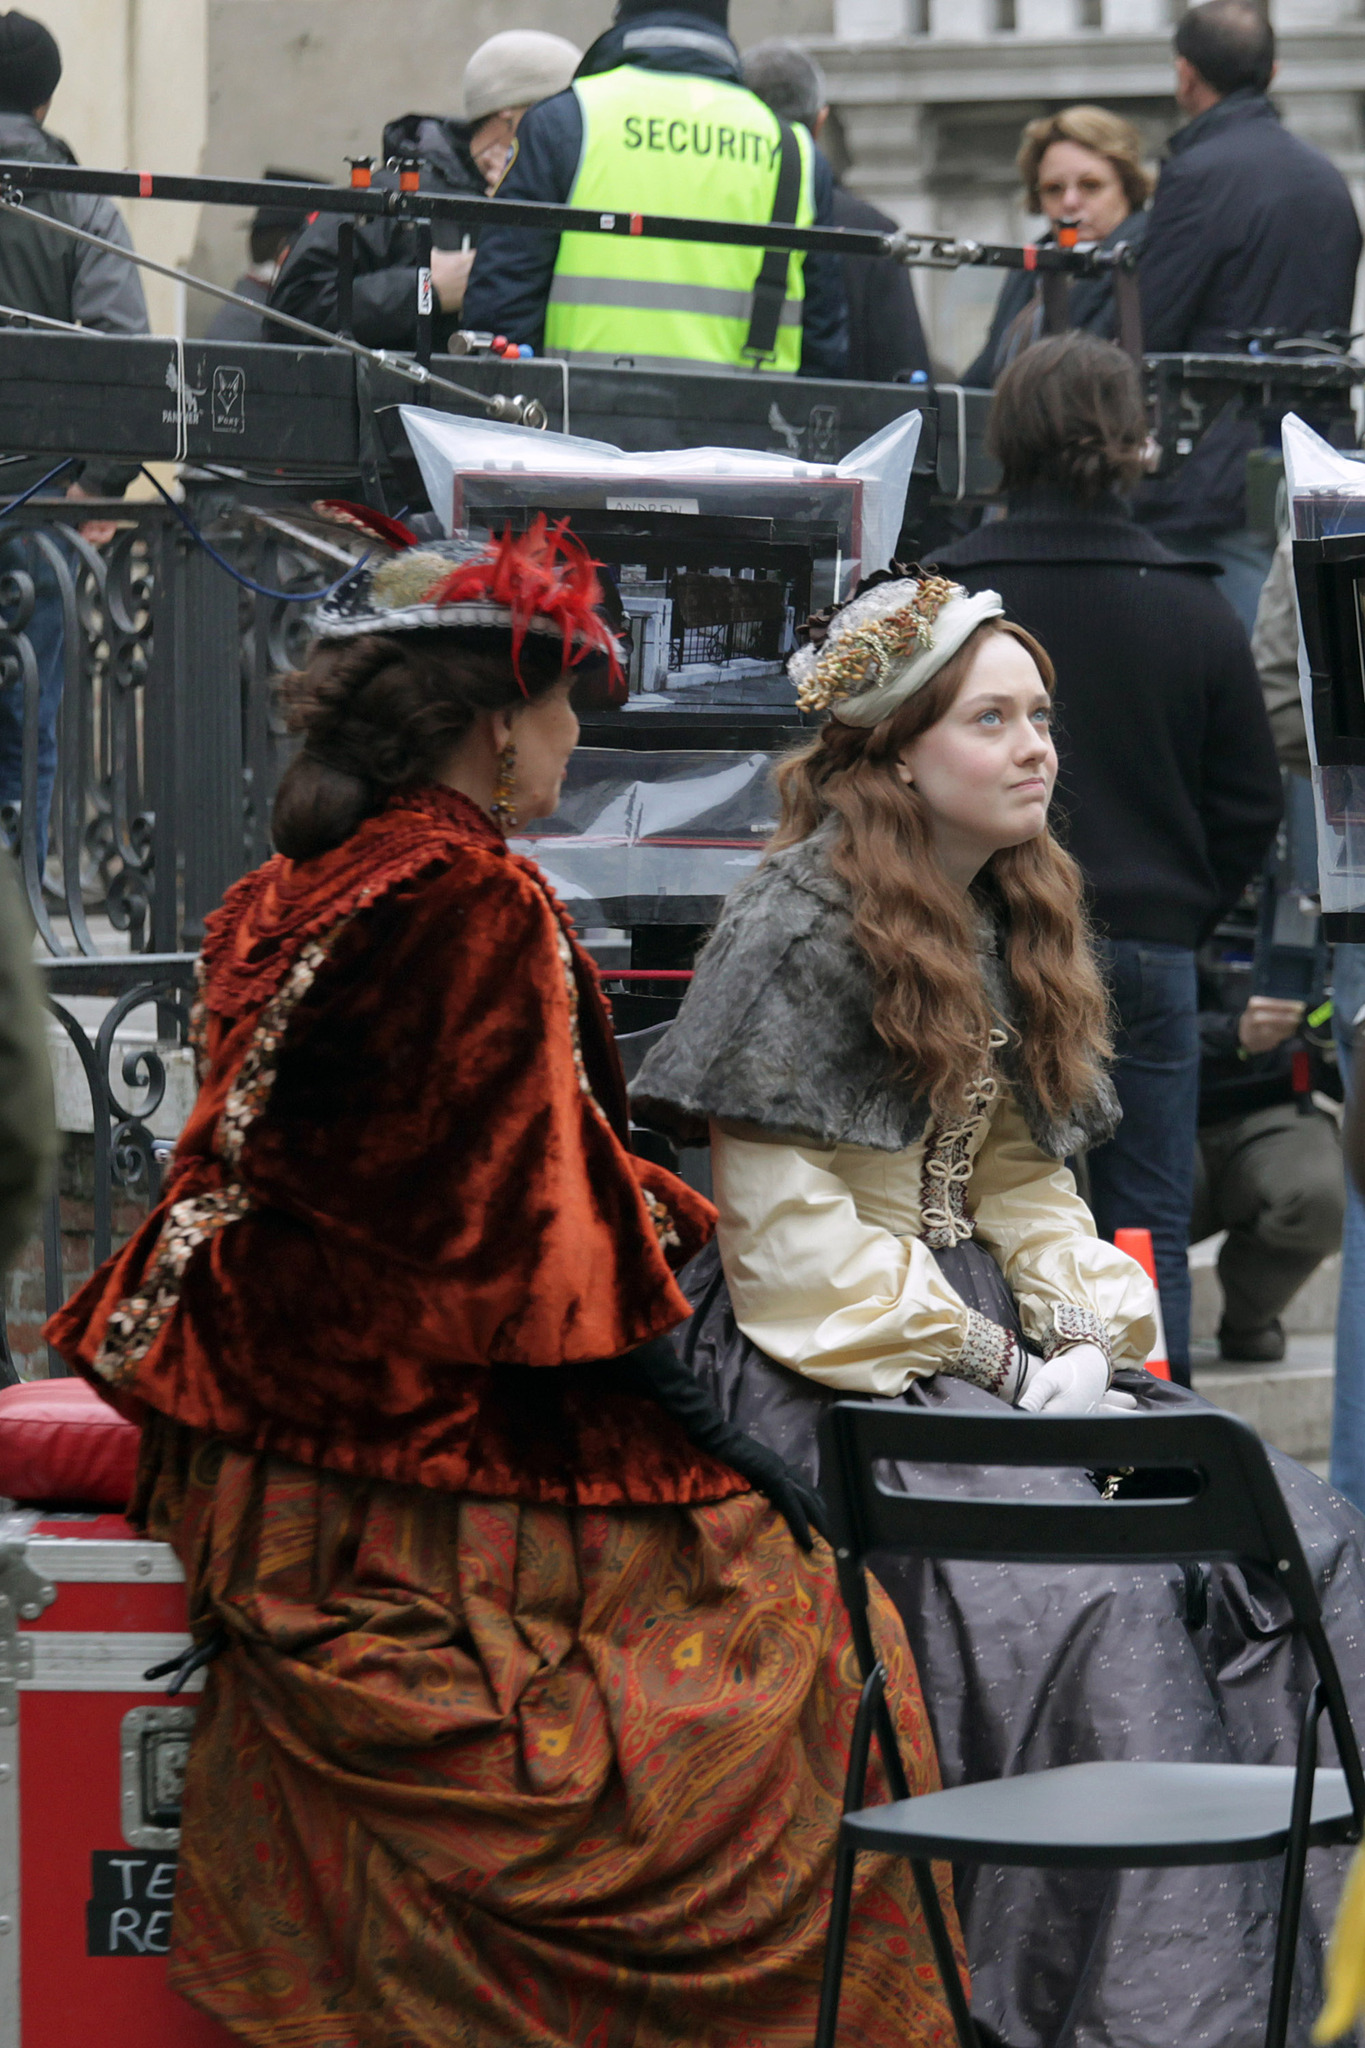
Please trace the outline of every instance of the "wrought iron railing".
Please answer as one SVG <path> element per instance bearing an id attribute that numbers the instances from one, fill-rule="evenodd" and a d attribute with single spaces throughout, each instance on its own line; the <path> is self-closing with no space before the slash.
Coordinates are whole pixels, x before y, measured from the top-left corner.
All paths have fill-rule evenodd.
<path id="1" fill-rule="evenodd" d="M 285 596 L 315 590 L 352 557 L 299 525 L 287 506 L 214 483 L 190 493 L 192 519 L 227 559 L 272 597 L 242 588 L 200 546 L 167 503 L 35 502 L 0 519 L 0 837 L 17 860 L 34 923 L 55 1038 L 65 1138 L 60 1181 L 45 1204 L 40 1234 L 10 1277 L 0 1328 L 0 1379 L 65 1370 L 39 1338 L 41 1323 L 156 1201 L 172 1134 L 163 1121 L 169 1082 L 185 1061 L 190 992 L 204 921 L 234 878 L 267 856 L 269 803 L 290 748 L 275 696 L 275 677 L 298 662 L 310 633 L 310 607 Z M 59 667 L 61 685 L 49 829 L 43 831 L 44 687 Z M 80 526 L 103 517 L 116 521 L 113 537 L 97 545 Z"/>

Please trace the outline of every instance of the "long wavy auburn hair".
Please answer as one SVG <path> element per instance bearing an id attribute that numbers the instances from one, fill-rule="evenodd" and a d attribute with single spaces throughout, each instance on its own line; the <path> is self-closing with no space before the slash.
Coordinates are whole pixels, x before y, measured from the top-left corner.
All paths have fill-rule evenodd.
<path id="1" fill-rule="evenodd" d="M 948 880 L 933 852 L 929 812 L 918 790 L 903 783 L 894 769 L 899 752 L 947 714 L 987 633 L 1007 633 L 1028 650 L 1051 697 L 1056 679 L 1048 655 L 1030 635 L 1006 621 L 988 620 L 922 690 L 870 730 L 831 718 L 814 741 L 787 758 L 776 771 L 781 816 L 767 853 L 804 840 L 832 815 L 840 820 L 831 865 L 851 891 L 854 939 L 874 972 L 874 1026 L 941 1117 L 959 1112 L 987 1064 L 989 1032 L 998 1025 L 979 970 L 972 900 L 996 912 L 1006 932 L 1006 962 L 1021 1001 L 1019 1066 L 1048 1115 L 1060 1116 L 1093 1093 L 1096 1067 L 1111 1055 L 1107 997 L 1093 956 L 1077 866 L 1049 831 L 993 855 L 966 896 Z"/>

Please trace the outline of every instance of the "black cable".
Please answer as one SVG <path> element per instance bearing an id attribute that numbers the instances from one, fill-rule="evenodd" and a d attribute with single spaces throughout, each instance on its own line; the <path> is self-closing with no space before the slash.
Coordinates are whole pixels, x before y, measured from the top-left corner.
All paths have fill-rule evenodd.
<path id="1" fill-rule="evenodd" d="M 141 471 L 198 545 L 221 569 L 240 585 L 256 595 L 274 601 L 288 603 L 312 603 L 321 601 L 332 595 L 351 579 L 370 557 L 368 552 L 330 584 L 312 592 L 285 592 L 263 585 L 236 568 L 206 537 L 186 510 L 164 487 L 145 465 L 140 465 Z"/>
<path id="2" fill-rule="evenodd" d="M 5 518 L 40 493 L 46 485 L 66 470 L 74 466 L 77 458 L 71 457 L 65 459 L 48 472 L 30 487 L 16 497 L 0 511 L 0 520 Z"/>

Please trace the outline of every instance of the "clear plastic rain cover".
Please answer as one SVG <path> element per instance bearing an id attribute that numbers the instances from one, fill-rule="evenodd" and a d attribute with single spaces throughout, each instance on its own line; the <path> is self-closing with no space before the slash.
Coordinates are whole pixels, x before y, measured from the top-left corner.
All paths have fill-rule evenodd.
<path id="1" fill-rule="evenodd" d="M 1299 650 L 1300 687 L 1312 757 L 1322 912 L 1328 917 L 1365 912 L 1365 767 L 1319 765 L 1308 662 L 1301 626 Z M 1365 533 L 1365 459 L 1334 448 L 1292 413 L 1283 422 L 1283 446 L 1295 539 L 1310 540 Z"/>
<path id="2" fill-rule="evenodd" d="M 775 822 L 771 753 L 715 750 L 638 752 L 581 746 L 571 759 L 557 813 L 511 843 L 516 851 L 534 857 L 581 929 L 649 924 L 710 924 L 724 896 L 755 869 Z"/>
<path id="3" fill-rule="evenodd" d="M 888 565 L 896 547 L 923 416 L 911 409 L 855 448 L 835 466 L 762 451 L 715 447 L 628 453 L 601 441 L 474 419 L 413 406 L 401 406 L 399 411 L 433 508 L 447 532 L 497 523 L 500 512 L 534 505 L 561 511 L 585 510 L 775 518 L 835 527 L 839 540 L 834 596 L 842 600 L 860 577 Z"/>

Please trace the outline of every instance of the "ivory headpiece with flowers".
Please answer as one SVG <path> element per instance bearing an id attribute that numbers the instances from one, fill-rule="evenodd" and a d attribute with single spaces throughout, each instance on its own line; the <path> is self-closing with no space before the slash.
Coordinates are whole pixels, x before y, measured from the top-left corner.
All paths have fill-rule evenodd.
<path id="1" fill-rule="evenodd" d="M 818 623 L 824 630 L 788 662 L 788 673 L 796 684 L 798 705 L 805 712 L 830 711 L 845 723 L 871 728 L 900 708 L 954 656 L 981 623 L 1004 614 L 1002 598 L 990 589 L 972 594 L 941 576 L 923 574 L 878 581 Z"/>

